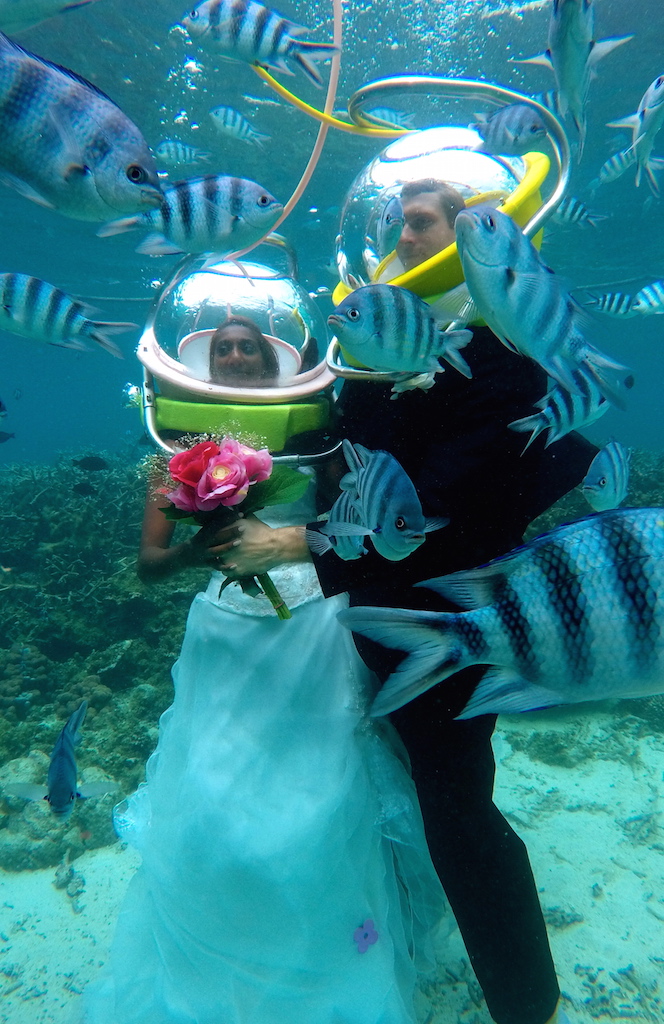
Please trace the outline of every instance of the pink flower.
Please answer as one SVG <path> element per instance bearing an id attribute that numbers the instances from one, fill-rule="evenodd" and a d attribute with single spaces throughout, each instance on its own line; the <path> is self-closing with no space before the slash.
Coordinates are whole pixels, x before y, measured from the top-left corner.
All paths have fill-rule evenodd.
<path id="1" fill-rule="evenodd" d="M 244 462 L 234 451 L 222 449 L 220 454 L 210 459 L 206 470 L 198 482 L 196 489 L 196 499 L 198 508 L 203 511 L 215 509 L 220 505 L 231 506 L 241 503 L 247 495 L 250 483 Z"/>
<path id="2" fill-rule="evenodd" d="M 264 449 L 257 451 L 247 446 L 239 445 L 240 450 L 246 469 L 250 483 L 255 483 L 268 479 L 271 474 L 273 462 L 268 450 Z"/>
<path id="3" fill-rule="evenodd" d="M 374 923 L 373 919 L 366 919 L 361 927 L 354 930 L 353 938 L 358 947 L 358 952 L 364 953 L 368 950 L 369 946 L 377 942 L 378 938 L 378 934 L 374 927 Z"/>
<path id="4" fill-rule="evenodd" d="M 180 485 L 167 496 L 177 508 L 188 512 L 211 511 L 222 505 L 228 507 L 240 504 L 247 495 L 250 485 L 267 479 L 272 471 L 272 460 L 267 449 L 257 451 L 229 437 L 224 437 L 220 445 L 210 442 L 201 442 L 185 452 L 179 453 L 169 461 L 169 470 L 172 477 Z"/>
<path id="5" fill-rule="evenodd" d="M 192 513 L 198 511 L 198 507 L 196 501 L 196 492 L 193 488 L 185 484 L 180 484 L 175 491 L 166 494 L 167 499 L 173 503 L 176 508 Z"/>

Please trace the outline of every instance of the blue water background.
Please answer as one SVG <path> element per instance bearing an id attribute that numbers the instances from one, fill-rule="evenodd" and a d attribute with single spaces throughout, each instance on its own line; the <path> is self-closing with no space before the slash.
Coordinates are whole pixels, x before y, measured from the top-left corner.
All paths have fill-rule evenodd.
<path id="1" fill-rule="evenodd" d="M 168 31 L 186 11 L 179 1 L 140 5 L 133 0 L 104 0 L 61 16 L 14 37 L 28 49 L 80 73 L 106 91 L 136 122 L 152 147 L 165 138 L 177 138 L 214 153 L 209 170 L 255 178 L 285 202 L 306 164 L 317 127 L 303 114 L 289 107 L 249 106 L 242 94 L 268 98 L 271 94 L 248 66 L 218 61 Z M 628 143 L 628 133 L 605 127 L 606 122 L 634 112 L 647 85 L 664 70 L 662 47 L 664 14 L 658 0 L 597 0 L 597 37 L 634 33 L 636 38 L 601 61 L 589 96 L 587 149 L 569 190 L 596 212 L 611 215 L 596 228 L 550 228 L 544 250 L 550 265 L 574 286 L 597 284 L 631 292 L 664 275 L 663 203 L 652 198 L 646 183 L 636 189 L 633 170 L 591 196 L 587 185 L 606 158 Z M 510 63 L 510 58 L 528 57 L 545 49 L 549 6 L 512 16 L 485 17 L 498 3 L 406 2 L 345 2 L 345 43 L 337 107 L 366 82 L 389 74 L 420 73 L 483 78 L 534 93 L 554 87 L 547 69 Z M 135 453 L 141 432 L 137 411 L 123 409 L 121 391 L 126 381 L 140 381 L 140 367 L 133 354 L 139 330 L 118 337 L 126 358 L 118 361 L 100 350 L 82 353 L 36 344 L 0 331 L 0 393 L 10 413 L 0 426 L 17 437 L 0 447 L 0 462 L 50 462 L 60 453 L 93 450 Z M 100 319 L 144 321 L 158 281 L 166 278 L 177 257 L 148 258 L 133 252 L 141 236 L 135 233 L 102 239 L 95 236 L 98 225 L 74 221 L 41 208 L 5 188 L 0 188 L 0 270 L 36 275 L 97 306 Z M 664 373 L 663 316 L 623 321 L 596 318 L 590 336 L 603 349 L 635 368 L 637 381 L 627 412 L 610 412 L 588 435 L 601 442 L 613 436 L 630 445 L 660 450 L 664 444 L 661 390 Z M 376 152 L 376 143 L 331 131 L 320 165 L 302 202 L 282 229 L 297 249 L 303 282 L 311 289 L 333 283 L 323 267 L 332 253 L 341 205 L 351 180 Z M 248 114 L 257 129 L 273 136 L 265 151 L 217 135 L 207 111 L 217 104 L 232 105 Z M 388 104 L 416 113 L 416 126 L 473 121 L 473 108 L 467 104 L 404 96 Z M 279 11 L 312 28 L 311 39 L 331 39 L 331 4 L 307 5 L 283 2 Z M 322 106 L 324 96 L 300 74 L 283 82 L 314 105 Z M 204 66 L 203 74 L 188 72 L 184 66 L 192 58 Z M 654 150 L 664 155 L 664 132 Z"/>

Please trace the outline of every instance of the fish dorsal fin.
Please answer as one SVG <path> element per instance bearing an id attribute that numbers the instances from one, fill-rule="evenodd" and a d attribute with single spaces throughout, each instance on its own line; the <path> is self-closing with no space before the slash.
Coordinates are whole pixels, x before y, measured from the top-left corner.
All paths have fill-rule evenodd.
<path id="1" fill-rule="evenodd" d="M 121 109 L 111 98 L 98 87 L 80 75 L 70 69 L 48 60 L 29 51 L 24 48 L 4 34 L 0 32 L 0 43 L 7 48 L 15 50 L 21 55 L 35 61 L 40 64 L 63 74 L 72 80 L 81 84 L 92 91 L 119 110 Z"/>

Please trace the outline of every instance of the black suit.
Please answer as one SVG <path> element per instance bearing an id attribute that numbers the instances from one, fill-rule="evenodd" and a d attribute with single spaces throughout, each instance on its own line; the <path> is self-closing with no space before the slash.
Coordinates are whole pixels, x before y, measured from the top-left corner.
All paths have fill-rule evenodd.
<path id="1" fill-rule="evenodd" d="M 542 436 L 522 455 L 528 436 L 507 429 L 508 422 L 534 413 L 533 403 L 546 392 L 546 376 L 537 365 L 508 351 L 487 328 L 475 328 L 472 344 L 463 352 L 474 374 L 470 381 L 450 367 L 429 392 L 411 391 L 390 401 L 390 385 L 345 382 L 339 402 L 340 435 L 369 448 L 392 452 L 414 481 L 426 516 L 449 515 L 450 525 L 427 536 L 426 542 L 406 560 L 394 564 L 371 552 L 358 561 L 344 562 L 331 553 L 313 557 L 325 595 L 349 590 L 351 604 L 442 609 L 452 606 L 426 589 L 411 589 L 414 582 L 480 564 L 521 544 L 525 526 L 582 480 L 597 449 L 575 433 L 545 449 Z M 490 741 L 495 715 L 454 722 L 484 669 L 472 668 L 435 687 L 391 716 L 408 750 L 422 808 L 431 855 L 452 906 L 492 1016 L 500 1024 L 543 1024 L 553 1014 L 559 991 L 537 894 L 525 847 L 492 802 L 494 763 Z M 361 655 L 383 680 L 403 656 L 356 636 Z"/>

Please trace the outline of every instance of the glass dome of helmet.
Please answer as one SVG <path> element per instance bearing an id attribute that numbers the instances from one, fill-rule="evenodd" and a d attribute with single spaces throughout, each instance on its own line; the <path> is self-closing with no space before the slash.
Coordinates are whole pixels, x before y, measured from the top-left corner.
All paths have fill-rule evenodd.
<path id="1" fill-rule="evenodd" d="M 192 361 L 190 354 L 196 343 L 195 335 L 208 337 L 229 318 L 238 317 L 252 320 L 263 334 L 283 344 L 277 346 L 281 377 L 293 376 L 310 370 L 322 360 L 327 342 L 327 330 L 324 318 L 307 291 L 284 272 L 264 264 L 242 260 L 241 264 L 198 255 L 180 265 L 165 284 L 155 305 L 151 325 L 157 345 L 170 359 L 182 362 L 186 372 L 193 372 L 197 365 L 202 368 L 205 360 Z M 194 374 L 201 379 L 207 379 L 202 369 Z"/>
<path id="2" fill-rule="evenodd" d="M 376 267 L 385 254 L 379 251 L 378 228 L 386 206 L 399 194 L 402 185 L 408 182 L 431 178 L 444 181 L 457 189 L 466 201 L 491 193 L 494 202 L 511 194 L 521 181 L 526 171 L 526 162 L 520 157 L 498 157 L 473 151 L 483 141 L 474 129 L 458 127 L 440 126 L 406 134 L 392 142 L 368 164 L 351 185 L 342 210 L 340 232 L 337 238 L 336 257 L 340 278 L 347 285 L 371 282 Z"/>

